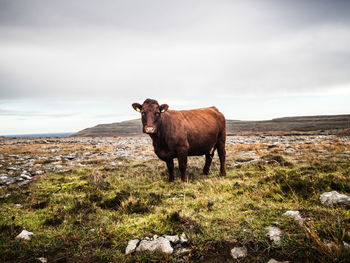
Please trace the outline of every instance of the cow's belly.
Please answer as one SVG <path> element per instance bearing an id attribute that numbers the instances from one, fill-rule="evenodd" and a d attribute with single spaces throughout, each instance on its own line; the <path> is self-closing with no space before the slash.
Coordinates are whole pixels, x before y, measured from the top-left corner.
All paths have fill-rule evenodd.
<path id="1" fill-rule="evenodd" d="M 161 149 L 156 149 L 155 147 L 154 151 L 156 155 L 157 155 L 159 159 L 163 160 L 163 161 L 175 158 L 177 157 L 176 153 L 172 151 Z"/>
<path id="2" fill-rule="evenodd" d="M 179 153 L 184 152 L 189 156 L 197 156 L 204 155 L 210 152 L 214 147 L 217 142 L 217 131 L 215 130 L 211 132 L 206 131 L 208 132 L 204 134 L 196 134 L 192 133 L 187 137 L 175 137 L 168 140 L 168 144 L 160 147 L 156 144 L 153 145 L 155 154 L 162 160 L 167 160 L 177 158 Z"/>
<path id="3" fill-rule="evenodd" d="M 210 152 L 213 148 L 215 144 L 213 143 L 211 144 L 203 145 L 195 147 L 190 147 L 190 149 L 188 151 L 188 156 L 198 156 L 206 154 Z"/>
<path id="4" fill-rule="evenodd" d="M 203 155 L 209 153 L 213 148 L 217 142 L 216 138 L 218 137 L 214 135 L 215 136 L 208 136 L 203 138 L 203 136 L 200 140 L 196 139 L 192 139 L 189 143 L 188 155 L 190 156 L 194 156 Z"/>
<path id="5" fill-rule="evenodd" d="M 155 148 L 155 153 L 158 157 L 160 159 L 164 161 L 167 160 L 175 158 L 179 157 L 178 156 L 177 152 L 173 151 L 158 149 L 156 150 Z M 206 146 L 204 147 L 198 148 L 192 149 L 194 148 L 190 148 L 187 153 L 187 156 L 197 156 L 204 155 L 210 152 L 213 147 L 214 146 L 210 147 Z"/>

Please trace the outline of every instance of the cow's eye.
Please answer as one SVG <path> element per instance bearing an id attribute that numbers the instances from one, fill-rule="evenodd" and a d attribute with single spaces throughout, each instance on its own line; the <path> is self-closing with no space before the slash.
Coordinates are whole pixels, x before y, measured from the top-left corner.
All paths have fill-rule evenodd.
<path id="1" fill-rule="evenodd" d="M 145 112 L 141 112 L 142 116 L 146 115 L 145 114 Z"/>

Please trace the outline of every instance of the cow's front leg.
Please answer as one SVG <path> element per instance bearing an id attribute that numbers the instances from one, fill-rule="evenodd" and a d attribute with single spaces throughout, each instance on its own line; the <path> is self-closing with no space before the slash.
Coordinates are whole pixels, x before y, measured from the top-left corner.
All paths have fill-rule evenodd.
<path id="1" fill-rule="evenodd" d="M 173 182 L 174 180 L 174 163 L 173 159 L 168 159 L 167 161 L 166 159 L 167 169 L 168 167 L 169 178 L 169 182 Z"/>
<path id="2" fill-rule="evenodd" d="M 179 168 L 180 170 L 182 181 L 187 182 L 188 182 L 188 178 L 186 173 L 187 163 L 187 152 L 186 154 L 182 153 L 183 154 L 179 154 L 178 157 Z"/>

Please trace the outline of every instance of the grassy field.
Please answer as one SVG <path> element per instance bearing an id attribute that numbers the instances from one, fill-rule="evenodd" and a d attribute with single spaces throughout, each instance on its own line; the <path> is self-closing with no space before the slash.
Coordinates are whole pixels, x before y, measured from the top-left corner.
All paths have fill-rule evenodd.
<path id="1" fill-rule="evenodd" d="M 264 145 L 257 143 L 248 145 L 238 144 L 227 146 L 227 176 L 223 178 L 218 177 L 219 164 L 216 156 L 209 176 L 201 175 L 204 157 L 190 157 L 188 168 L 190 183 L 182 183 L 178 173 L 174 183 L 168 183 L 165 164 L 158 160 L 134 160 L 130 158 L 118 158 L 122 165 L 112 166 L 102 160 L 94 162 L 90 167 L 77 167 L 67 172 L 52 172 L 37 176 L 29 185 L 20 187 L 14 185 L 0 189 L 0 261 L 5 262 L 39 262 L 36 258 L 45 257 L 51 262 L 234 262 L 229 251 L 236 246 L 245 246 L 248 250 L 248 256 L 238 262 L 266 262 L 271 258 L 293 262 L 349 262 L 350 250 L 343 247 L 343 241 L 350 243 L 350 211 L 347 207 L 326 208 L 319 202 L 319 195 L 326 191 L 335 190 L 341 193 L 350 194 L 350 143 L 334 138 L 323 143 L 302 145 L 294 152 L 290 153 L 276 147 L 266 152 Z M 125 249 L 129 240 L 148 236 L 183 233 L 188 237 L 190 254 L 182 256 L 148 253 L 136 253 L 125 256 Z M 281 244 L 273 244 L 266 235 L 267 226 L 278 226 L 283 235 Z M 288 210 L 299 210 L 306 223 L 302 227 L 292 219 L 282 215 Z M 24 228 L 35 234 L 30 241 L 14 239 Z M 240 155 L 241 151 L 252 151 L 260 158 L 250 163 Z M 1 154 L 8 154 L 2 150 Z"/>

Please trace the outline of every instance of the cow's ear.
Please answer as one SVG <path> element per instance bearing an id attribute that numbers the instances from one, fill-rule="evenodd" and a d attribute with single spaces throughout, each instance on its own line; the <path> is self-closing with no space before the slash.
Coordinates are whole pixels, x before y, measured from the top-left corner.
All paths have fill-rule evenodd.
<path id="1" fill-rule="evenodd" d="M 166 104 L 162 104 L 162 106 L 161 104 L 159 108 L 161 113 L 163 113 L 168 110 L 168 107 L 170 107 Z"/>
<path id="2" fill-rule="evenodd" d="M 142 106 L 138 103 L 133 103 L 132 106 L 136 111 L 141 112 Z"/>

